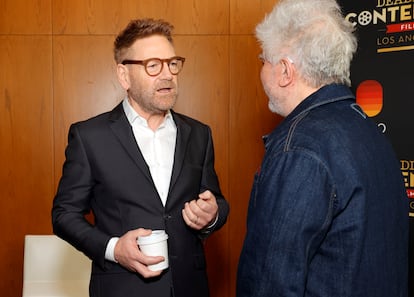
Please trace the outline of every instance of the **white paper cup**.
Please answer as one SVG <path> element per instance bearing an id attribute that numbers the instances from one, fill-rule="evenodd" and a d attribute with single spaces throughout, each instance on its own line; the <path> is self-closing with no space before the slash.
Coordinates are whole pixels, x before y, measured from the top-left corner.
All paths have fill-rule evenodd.
<path id="1" fill-rule="evenodd" d="M 169 264 L 168 259 L 168 249 L 167 242 L 168 236 L 164 230 L 153 230 L 151 235 L 138 237 L 137 242 L 141 251 L 148 256 L 163 256 L 165 260 L 159 263 L 153 265 L 149 265 L 148 268 L 153 271 L 157 271 L 162 270 L 168 268 Z"/>

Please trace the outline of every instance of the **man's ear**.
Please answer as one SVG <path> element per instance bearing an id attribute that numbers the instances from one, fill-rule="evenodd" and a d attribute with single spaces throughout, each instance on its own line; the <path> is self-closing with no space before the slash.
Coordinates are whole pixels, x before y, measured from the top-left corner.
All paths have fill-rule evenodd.
<path id="1" fill-rule="evenodd" d="M 292 83 L 295 73 L 295 67 L 293 63 L 290 59 L 284 58 L 280 60 L 281 66 L 281 76 L 279 81 L 279 85 L 282 87 L 284 87 Z"/>
<path id="2" fill-rule="evenodd" d="M 130 88 L 130 84 L 129 71 L 127 67 L 125 65 L 121 64 L 117 64 L 117 77 L 119 82 L 123 88 L 123 89 L 127 90 Z"/>

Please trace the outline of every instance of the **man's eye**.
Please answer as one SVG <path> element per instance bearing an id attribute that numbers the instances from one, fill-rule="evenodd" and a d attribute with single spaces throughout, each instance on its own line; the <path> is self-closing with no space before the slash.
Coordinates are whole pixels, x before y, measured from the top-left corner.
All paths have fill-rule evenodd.
<path id="1" fill-rule="evenodd" d="M 155 68 L 158 67 L 159 63 L 155 62 L 153 63 L 149 63 L 148 62 L 147 67 L 151 68 Z"/>

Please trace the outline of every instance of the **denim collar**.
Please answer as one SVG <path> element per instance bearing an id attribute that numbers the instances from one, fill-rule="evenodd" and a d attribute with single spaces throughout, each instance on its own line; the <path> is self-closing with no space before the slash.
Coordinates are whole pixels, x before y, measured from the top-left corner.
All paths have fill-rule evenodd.
<path id="1" fill-rule="evenodd" d="M 320 89 L 313 93 L 302 101 L 284 120 L 289 122 L 289 121 L 293 120 L 299 116 L 317 107 L 337 101 L 348 100 L 350 99 L 355 100 L 355 97 L 352 92 L 348 87 L 344 85 L 334 84 L 330 84 L 320 88 Z"/>
<path id="2" fill-rule="evenodd" d="M 296 118 L 305 114 L 311 110 L 320 106 L 328 104 L 334 102 L 345 100 L 351 100 L 355 101 L 355 97 L 350 88 L 345 85 L 339 84 L 330 84 L 322 87 L 307 97 L 281 122 L 277 128 L 273 130 L 270 134 L 263 136 L 263 140 L 266 146 L 268 146 L 268 139 L 272 134 L 276 133 L 285 126 L 289 126 L 291 122 L 295 120 Z"/>

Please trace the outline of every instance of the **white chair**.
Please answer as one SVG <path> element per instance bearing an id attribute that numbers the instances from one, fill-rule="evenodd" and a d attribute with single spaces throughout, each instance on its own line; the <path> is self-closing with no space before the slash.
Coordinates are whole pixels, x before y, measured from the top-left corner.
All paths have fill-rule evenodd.
<path id="1" fill-rule="evenodd" d="M 41 297 L 88 297 L 89 293 L 88 289 L 91 269 L 91 260 L 82 253 L 63 240 L 54 235 L 25 235 L 23 279 L 23 297 L 30 297 L 34 296 Z"/>

